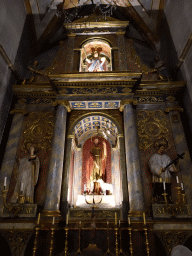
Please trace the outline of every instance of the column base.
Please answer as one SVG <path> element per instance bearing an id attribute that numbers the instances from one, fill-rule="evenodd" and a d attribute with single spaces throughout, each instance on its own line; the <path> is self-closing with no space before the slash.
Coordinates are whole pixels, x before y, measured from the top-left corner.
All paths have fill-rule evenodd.
<path id="1" fill-rule="evenodd" d="M 59 210 L 55 211 L 42 210 L 44 211 L 41 212 L 42 216 L 46 216 L 50 217 L 59 216 L 60 217 L 61 216 L 61 212 Z"/>

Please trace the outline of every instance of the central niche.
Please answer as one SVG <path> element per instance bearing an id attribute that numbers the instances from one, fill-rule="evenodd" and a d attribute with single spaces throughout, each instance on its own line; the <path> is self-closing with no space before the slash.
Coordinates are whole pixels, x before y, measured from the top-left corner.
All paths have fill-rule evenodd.
<path id="1" fill-rule="evenodd" d="M 87 41 L 82 45 L 80 55 L 80 72 L 101 72 L 112 71 L 112 65 L 111 48 L 108 42 L 104 40 L 100 39 L 94 39 Z"/>
<path id="2" fill-rule="evenodd" d="M 98 196 L 102 195 L 102 203 L 98 206 L 102 208 L 120 207 L 122 199 L 122 193 L 121 188 L 122 186 L 120 170 L 120 146 L 118 140 L 118 130 L 115 123 L 109 118 L 99 115 L 91 115 L 81 119 L 75 126 L 73 132 L 75 136 L 71 150 L 71 161 L 68 192 L 68 201 L 73 206 L 82 208 L 91 207 L 85 201 L 85 193 L 86 195 L 86 199 L 93 200 L 93 191 L 96 198 L 101 198 Z"/>

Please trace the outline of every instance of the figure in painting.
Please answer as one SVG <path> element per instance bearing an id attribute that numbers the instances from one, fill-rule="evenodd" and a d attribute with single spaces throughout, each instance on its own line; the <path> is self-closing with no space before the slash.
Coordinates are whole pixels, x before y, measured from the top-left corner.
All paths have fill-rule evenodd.
<path id="1" fill-rule="evenodd" d="M 164 191 L 164 187 L 166 189 L 166 193 L 167 193 L 170 199 L 171 195 L 171 173 L 169 172 L 176 172 L 178 171 L 175 166 L 174 164 L 170 165 L 168 168 L 164 168 L 173 161 L 171 159 L 167 154 L 164 153 L 165 151 L 168 147 L 168 142 L 166 139 L 162 138 L 163 139 L 158 139 L 154 144 L 154 146 L 157 151 L 158 152 L 154 154 L 150 157 L 149 162 L 149 167 L 153 175 L 152 181 L 153 185 L 153 201 L 157 203 L 162 203 L 164 202 L 164 198 L 162 195 Z"/>
<path id="2" fill-rule="evenodd" d="M 18 199 L 20 191 L 21 193 L 22 191 L 24 198 L 24 199 L 22 203 L 34 203 L 34 188 L 37 183 L 39 174 L 40 162 L 38 157 L 34 154 L 35 149 L 32 145 L 29 150 L 30 150 L 30 154 L 29 154 L 24 157 L 20 159 L 19 164 L 18 170 L 16 183 L 13 195 L 11 198 L 11 203 L 16 203 Z"/>
<path id="3" fill-rule="evenodd" d="M 97 72 L 106 71 L 106 68 L 104 67 L 106 64 L 106 59 L 103 55 L 103 57 L 100 57 L 100 53 L 102 50 L 102 48 L 100 47 L 96 49 L 94 48 L 92 48 L 92 56 L 89 60 L 86 56 L 86 61 L 88 64 L 88 71 L 91 72 Z"/>

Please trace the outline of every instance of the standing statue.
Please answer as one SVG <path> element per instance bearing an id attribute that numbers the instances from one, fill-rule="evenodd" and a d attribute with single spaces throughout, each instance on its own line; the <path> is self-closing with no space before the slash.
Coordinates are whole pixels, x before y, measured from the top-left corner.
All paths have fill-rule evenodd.
<path id="1" fill-rule="evenodd" d="M 93 167 L 90 176 L 90 181 L 98 180 L 99 179 L 103 179 L 103 177 L 106 165 L 107 152 L 106 147 L 106 143 L 103 141 L 101 142 L 100 143 L 98 138 L 95 138 L 94 140 L 94 144 L 96 144 L 92 148 L 90 153 L 92 154 L 93 160 Z M 102 149 L 102 144 L 103 146 L 103 148 Z"/>
<path id="2" fill-rule="evenodd" d="M 164 191 L 164 187 L 167 193 L 170 199 L 171 196 L 171 173 L 169 172 L 176 172 L 178 171 L 175 166 L 174 164 L 170 165 L 169 167 L 165 169 L 165 167 L 172 162 L 171 158 L 166 154 L 164 154 L 165 151 L 168 147 L 168 141 L 163 138 L 156 141 L 155 140 L 154 146 L 157 151 L 158 152 L 154 154 L 150 157 L 149 162 L 149 167 L 153 175 L 152 181 L 153 185 L 153 201 L 158 203 L 162 203 L 164 202 L 164 198 L 162 195 Z"/>
<path id="3" fill-rule="evenodd" d="M 103 139 L 103 137 L 100 141 L 99 138 L 96 137 L 93 142 L 94 142 L 94 146 L 91 148 L 89 161 L 87 163 L 87 169 L 86 178 L 87 186 L 92 192 L 93 186 L 94 186 L 102 180 L 105 182 L 106 177 L 105 176 L 106 165 L 107 157 L 107 150 L 106 143 Z"/>
<path id="4" fill-rule="evenodd" d="M 19 193 L 23 193 L 24 198 L 22 203 L 29 203 L 33 204 L 34 202 L 34 187 L 37 183 L 39 174 L 40 163 L 39 159 L 34 153 L 35 149 L 32 145 L 30 148 L 30 154 L 29 154 L 24 157 L 20 159 L 19 164 L 18 170 L 16 183 L 13 195 L 11 198 L 11 203 L 16 203 L 19 197 Z"/>

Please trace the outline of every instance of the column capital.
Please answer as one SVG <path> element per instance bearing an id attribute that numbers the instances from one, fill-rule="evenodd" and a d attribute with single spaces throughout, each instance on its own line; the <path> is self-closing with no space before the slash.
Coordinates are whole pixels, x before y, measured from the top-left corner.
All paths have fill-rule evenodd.
<path id="1" fill-rule="evenodd" d="M 119 110 L 122 112 L 124 108 L 125 105 L 130 104 L 136 105 L 137 103 L 137 101 L 133 99 L 123 99 L 122 101 L 121 99 L 120 106 Z"/>
<path id="2" fill-rule="evenodd" d="M 67 112 L 71 112 L 71 110 L 69 102 L 66 100 L 55 100 L 53 104 L 53 106 L 61 105 L 66 107 L 67 111 Z"/>
<path id="3" fill-rule="evenodd" d="M 185 110 L 179 106 L 175 106 L 173 107 L 169 107 L 165 109 L 165 112 L 168 113 L 172 111 L 184 112 L 183 111 Z"/>
<path id="4" fill-rule="evenodd" d="M 14 109 L 10 111 L 10 114 L 21 114 L 25 115 L 29 113 L 28 112 L 26 109 Z"/>

